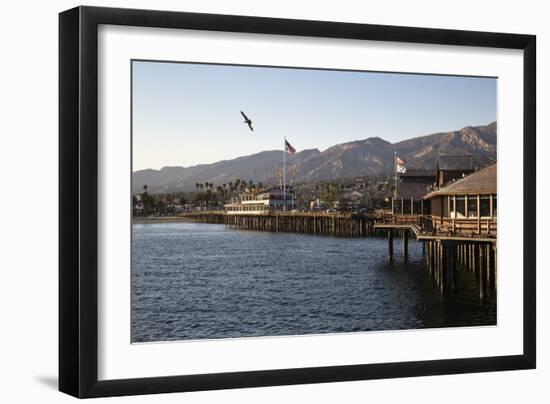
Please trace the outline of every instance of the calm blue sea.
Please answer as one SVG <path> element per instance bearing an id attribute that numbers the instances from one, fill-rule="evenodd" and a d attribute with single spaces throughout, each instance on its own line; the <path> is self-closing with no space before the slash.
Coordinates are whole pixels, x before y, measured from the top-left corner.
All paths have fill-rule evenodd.
<path id="1" fill-rule="evenodd" d="M 434 327 L 496 325 L 496 308 L 494 303 L 480 305 L 474 275 L 460 271 L 459 293 L 444 300 L 439 296 L 424 264 L 421 243 L 409 242 L 410 260 L 405 264 L 401 261 L 399 241 L 395 246 L 396 256 L 394 265 L 388 262 L 386 238 L 339 238 L 297 234 L 244 231 L 227 228 L 223 225 L 179 222 L 175 223 L 133 224 L 132 257 L 132 342 L 170 341 L 194 339 L 311 334 L 379 330 L 395 330 Z"/>

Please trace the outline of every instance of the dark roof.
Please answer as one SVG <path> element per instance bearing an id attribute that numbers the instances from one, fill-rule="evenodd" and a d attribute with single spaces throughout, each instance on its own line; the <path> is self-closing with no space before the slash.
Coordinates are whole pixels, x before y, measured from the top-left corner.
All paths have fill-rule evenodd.
<path id="1" fill-rule="evenodd" d="M 270 188 L 265 188 L 252 191 L 250 191 L 240 192 L 240 195 L 256 195 L 264 193 L 282 193 L 284 189 L 277 187 L 272 187 Z M 286 190 L 287 193 L 293 193 L 294 191 L 292 187 L 292 186 L 287 185 Z"/>
<path id="2" fill-rule="evenodd" d="M 400 182 L 398 190 L 398 198 L 411 199 L 409 198 L 417 199 L 421 199 L 429 192 L 429 188 L 432 183 L 420 182 Z"/>
<path id="3" fill-rule="evenodd" d="M 467 171 L 479 169 L 496 162 L 496 158 L 493 156 L 479 156 L 471 155 L 467 156 L 463 155 L 457 156 L 448 155 L 444 156 L 439 156 L 437 159 L 437 166 L 439 170 L 463 170 Z"/>
<path id="4" fill-rule="evenodd" d="M 261 189 L 257 190 L 240 192 L 241 195 L 254 195 L 266 192 L 267 192 L 271 189 Z"/>
<path id="5" fill-rule="evenodd" d="M 436 170 L 416 169 L 407 169 L 406 173 L 399 174 L 399 177 L 434 177 L 434 180 L 436 175 Z"/>
<path id="6" fill-rule="evenodd" d="M 493 164 L 460 179 L 452 182 L 441 188 L 426 195 L 425 200 L 438 195 L 456 195 L 479 194 L 496 194 L 497 190 L 497 165 Z"/>
<path id="7" fill-rule="evenodd" d="M 436 177 L 436 172 L 433 170 L 428 170 L 413 169 L 405 171 L 407 172 L 399 175 L 398 197 L 408 199 L 412 198 L 417 199 L 421 199 L 428 193 L 430 188 L 433 187 Z"/>

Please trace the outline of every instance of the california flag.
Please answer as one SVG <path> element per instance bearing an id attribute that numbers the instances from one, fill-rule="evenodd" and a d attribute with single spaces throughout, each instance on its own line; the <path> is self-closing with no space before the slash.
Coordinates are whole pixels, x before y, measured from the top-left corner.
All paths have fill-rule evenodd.
<path id="1" fill-rule="evenodd" d="M 396 171 L 399 173 L 406 173 L 406 169 L 404 161 L 398 156 L 396 156 Z"/>

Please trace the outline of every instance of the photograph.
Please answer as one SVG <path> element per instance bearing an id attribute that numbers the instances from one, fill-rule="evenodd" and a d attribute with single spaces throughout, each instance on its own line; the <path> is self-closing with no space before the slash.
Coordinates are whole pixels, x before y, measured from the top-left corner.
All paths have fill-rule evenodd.
<path id="1" fill-rule="evenodd" d="M 497 327 L 497 77 L 488 77 L 225 64 L 135 59 L 130 62 L 131 76 L 131 278 L 131 343 L 138 343 L 256 337 L 273 337 L 346 333 L 385 332 L 453 327 Z"/>

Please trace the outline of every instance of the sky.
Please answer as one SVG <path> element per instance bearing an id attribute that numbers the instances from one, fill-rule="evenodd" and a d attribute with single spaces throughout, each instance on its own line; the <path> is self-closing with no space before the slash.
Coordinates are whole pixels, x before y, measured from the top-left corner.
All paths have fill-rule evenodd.
<path id="1" fill-rule="evenodd" d="M 133 170 L 159 169 L 165 166 L 188 166 L 211 163 L 269 150 L 282 150 L 284 136 L 297 151 L 316 148 L 322 151 L 333 145 L 378 136 L 392 143 L 433 133 L 460 129 L 466 126 L 484 125 L 496 121 L 497 107 L 497 78 L 487 78 L 389 73 L 217 65 L 165 62 L 132 61 L 132 104 Z M 253 122 L 254 132 L 249 130 L 240 113 L 242 109 Z"/>

